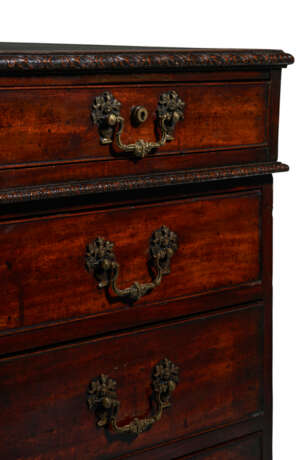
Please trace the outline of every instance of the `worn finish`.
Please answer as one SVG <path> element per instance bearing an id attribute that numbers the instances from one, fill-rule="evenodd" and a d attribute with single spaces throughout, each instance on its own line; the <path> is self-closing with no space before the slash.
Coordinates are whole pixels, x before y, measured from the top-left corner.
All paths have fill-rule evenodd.
<path id="1" fill-rule="evenodd" d="M 63 347 L 0 361 L 0 392 L 2 400 L 10 403 L 2 406 L 0 416 L 0 439 L 6 440 L 2 448 L 3 457 L 9 459 L 16 457 L 53 460 L 96 458 L 102 454 L 104 459 L 114 458 L 122 454 L 149 447 L 195 433 L 210 427 L 216 427 L 261 415 L 263 408 L 263 305 L 257 305 L 201 316 L 190 319 L 90 341 L 86 343 Z M 135 417 L 141 418 L 148 413 L 148 399 L 151 393 L 151 377 L 152 369 L 165 355 L 180 368 L 180 381 L 172 396 L 172 403 L 158 423 L 154 424 L 149 431 L 137 437 L 113 434 L 95 426 L 95 419 L 87 407 L 86 396 L 88 385 L 92 378 L 102 372 L 113 377 L 120 387 L 120 398 L 119 425 L 125 424 Z M 16 412 L 20 421 L 16 425 Z"/>
<path id="2" fill-rule="evenodd" d="M 261 438 L 259 434 L 256 434 L 246 438 L 238 440 L 216 448 L 212 448 L 204 451 L 178 458 L 178 460 L 246 460 L 261 460 L 262 458 Z"/>
<path id="3" fill-rule="evenodd" d="M 281 69 L 294 61 L 292 56 L 279 50 L 176 49 L 0 43 L 0 458 L 7 460 L 168 460 L 172 459 L 219 460 L 272 460 L 272 173 L 287 171 L 289 166 L 278 162 L 278 130 Z"/>
<path id="4" fill-rule="evenodd" d="M 118 148 L 107 145 L 101 145 L 96 127 L 92 120 L 92 106 L 97 97 L 107 89 L 121 105 L 121 117 L 127 121 L 121 140 L 127 144 L 132 143 L 137 139 L 156 140 L 156 116 L 157 104 L 161 94 L 174 90 L 186 104 L 184 121 L 177 123 L 175 138 L 158 149 L 155 155 L 157 163 L 161 154 L 180 153 L 193 153 L 208 149 L 241 146 L 263 146 L 268 144 L 266 119 L 269 107 L 268 100 L 270 86 L 267 81 L 253 82 L 214 83 L 158 84 L 144 85 L 114 86 L 52 87 L 38 88 L 0 89 L 1 130 L 0 135 L 0 165 L 29 164 L 40 162 L 46 164 L 101 159 L 108 160 L 127 157 Z M 146 122 L 136 127 L 131 124 L 131 107 L 144 102 L 150 115 Z M 118 175 L 124 166 L 122 160 L 118 165 Z"/>
<path id="5" fill-rule="evenodd" d="M 2 262 L 0 266 L 0 276 L 6 301 L 6 308 L 2 310 L 1 321 L 2 328 L 22 327 L 53 321 L 61 321 L 93 314 L 111 314 L 117 311 L 119 319 L 123 309 L 132 307 L 111 291 L 100 290 L 94 277 L 87 272 L 84 259 L 86 245 L 103 232 L 104 239 L 116 242 L 116 257 L 121 266 L 116 280 L 119 286 L 124 288 L 133 284 L 136 280 L 141 284 L 148 283 L 149 239 L 153 232 L 164 223 L 177 234 L 179 246 L 171 261 L 172 268 L 158 288 L 153 290 L 136 302 L 146 308 L 154 308 L 159 302 L 232 287 L 240 288 L 242 284 L 252 284 L 261 280 L 261 188 L 251 191 L 191 198 L 187 199 L 127 206 L 109 210 L 98 210 L 58 214 L 39 218 L 35 217 L 23 218 L 19 221 L 11 220 L 0 223 L 0 245 L 2 249 Z M 171 245 L 174 250 L 174 238 L 171 236 Z M 138 318 L 142 320 L 141 311 Z M 186 313 L 190 310 L 187 304 Z"/>

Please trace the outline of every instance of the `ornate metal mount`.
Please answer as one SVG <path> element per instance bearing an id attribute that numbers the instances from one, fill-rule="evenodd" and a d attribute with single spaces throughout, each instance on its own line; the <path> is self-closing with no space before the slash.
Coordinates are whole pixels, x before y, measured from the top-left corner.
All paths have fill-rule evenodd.
<path id="1" fill-rule="evenodd" d="M 98 287 L 103 288 L 111 285 L 115 293 L 120 297 L 125 297 L 134 302 L 151 291 L 161 283 L 163 276 L 170 273 L 170 263 L 171 259 L 178 247 L 177 235 L 167 227 L 164 224 L 160 229 L 156 230 L 152 235 L 149 248 L 150 254 L 150 263 L 155 275 L 154 279 L 148 283 L 143 283 L 135 282 L 129 287 L 123 289 L 117 288 L 117 280 L 120 267 L 116 259 L 113 249 L 114 243 L 108 241 L 101 237 L 98 237 L 93 241 L 89 243 L 86 249 L 85 262 L 86 269 L 93 274 L 98 282 Z"/>
<path id="2" fill-rule="evenodd" d="M 114 127 L 120 114 L 121 103 L 113 97 L 112 93 L 108 92 L 105 92 L 101 95 L 96 97 L 92 106 L 91 116 L 93 121 L 99 128 L 101 144 L 108 144 L 112 143 L 112 138 L 114 130 Z"/>
<path id="3" fill-rule="evenodd" d="M 121 426 L 118 425 L 117 420 L 120 402 L 117 398 L 117 391 L 116 393 L 117 382 L 108 376 L 103 374 L 90 382 L 87 395 L 88 408 L 96 413 L 97 419 L 97 427 L 110 427 L 117 433 L 129 433 L 137 435 L 147 430 L 162 417 L 163 410 L 171 406 L 170 398 L 178 383 L 179 379 L 179 369 L 176 365 L 166 358 L 164 358 L 154 367 L 152 375 L 153 404 L 154 408 L 151 416 L 143 419 L 135 418 L 128 424 Z"/>
<path id="4" fill-rule="evenodd" d="M 173 140 L 174 129 L 178 121 L 183 120 L 185 103 L 179 97 L 175 91 L 173 90 L 161 94 L 158 102 L 157 111 L 157 119 L 160 131 L 160 139 L 157 141 L 149 142 L 141 139 L 132 144 L 124 144 L 120 138 L 124 129 L 124 118 L 120 116 L 120 110 L 121 104 L 110 92 L 106 92 L 101 95 L 96 97 L 92 107 L 92 119 L 94 123 L 98 125 L 101 143 L 104 144 L 111 144 L 114 136 L 117 146 L 123 151 L 131 154 L 138 158 L 143 158 L 154 149 L 161 147 L 168 141 Z M 142 106 L 138 106 L 132 110 L 132 116 L 135 122 L 142 123 L 147 119 L 147 109 Z"/>
<path id="5" fill-rule="evenodd" d="M 161 94 L 158 104 L 157 112 L 158 118 L 165 121 L 164 122 L 166 133 L 166 140 L 170 141 L 174 139 L 173 135 L 175 127 L 177 122 L 184 119 L 184 110 L 185 104 L 179 97 L 177 93 L 173 90 Z"/>

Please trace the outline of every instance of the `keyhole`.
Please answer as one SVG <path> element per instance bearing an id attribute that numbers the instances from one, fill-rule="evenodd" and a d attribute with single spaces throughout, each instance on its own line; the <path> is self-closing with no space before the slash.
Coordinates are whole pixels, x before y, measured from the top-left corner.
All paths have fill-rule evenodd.
<path id="1" fill-rule="evenodd" d="M 148 113 L 147 109 L 143 106 L 137 106 L 132 109 L 132 120 L 133 124 L 138 125 L 145 122 L 146 121 L 148 117 Z"/>

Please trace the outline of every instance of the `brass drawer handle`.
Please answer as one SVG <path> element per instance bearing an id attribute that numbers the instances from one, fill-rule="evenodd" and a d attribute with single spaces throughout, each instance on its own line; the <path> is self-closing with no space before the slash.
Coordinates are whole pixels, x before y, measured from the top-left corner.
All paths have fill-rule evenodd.
<path id="1" fill-rule="evenodd" d="M 117 420 L 120 402 L 117 398 L 117 391 L 116 393 L 117 382 L 108 376 L 103 374 L 91 381 L 88 388 L 87 397 L 88 408 L 96 413 L 97 419 L 97 427 L 111 427 L 117 433 L 129 433 L 137 435 L 147 430 L 162 417 L 163 410 L 171 406 L 170 398 L 178 383 L 179 379 L 179 368 L 167 358 L 163 358 L 153 369 L 152 378 L 152 394 L 153 408 L 152 415 L 143 419 L 135 418 L 128 424 L 121 426 L 118 425 Z"/>
<path id="2" fill-rule="evenodd" d="M 101 144 L 111 144 L 114 136 L 117 146 L 123 151 L 131 154 L 137 158 L 143 158 L 154 149 L 161 147 L 167 142 L 174 139 L 173 135 L 175 126 L 179 120 L 183 120 L 184 116 L 184 108 L 185 104 L 174 90 L 161 94 L 158 102 L 157 111 L 157 120 L 160 132 L 160 139 L 157 141 L 149 142 L 141 139 L 132 144 L 126 144 L 122 142 L 121 137 L 124 127 L 125 120 L 120 114 L 121 103 L 115 99 L 111 92 L 105 92 L 101 95 L 96 97 L 92 107 L 91 113 L 93 122 L 97 124 L 100 136 Z M 147 109 L 142 106 L 138 106 L 132 109 L 132 115 L 134 122 L 139 124 L 146 121 L 148 114 Z"/>
<path id="3" fill-rule="evenodd" d="M 85 260 L 85 266 L 88 271 L 93 274 L 98 282 L 98 287 L 103 288 L 111 285 L 115 293 L 120 297 L 125 297 L 132 301 L 137 300 L 151 291 L 161 283 L 163 276 L 170 273 L 170 263 L 171 259 L 178 247 L 177 234 L 164 225 L 152 234 L 149 247 L 150 255 L 150 266 L 155 275 L 152 281 L 144 284 L 135 281 L 130 287 L 123 289 L 117 288 L 117 280 L 120 266 L 116 259 L 113 249 L 114 243 L 108 241 L 101 237 L 98 237 L 93 241 L 89 243 L 86 249 Z"/>

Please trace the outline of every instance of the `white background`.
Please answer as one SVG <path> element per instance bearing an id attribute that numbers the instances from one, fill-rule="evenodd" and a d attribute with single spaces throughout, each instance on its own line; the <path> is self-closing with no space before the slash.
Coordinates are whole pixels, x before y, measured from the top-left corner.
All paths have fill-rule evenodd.
<path id="1" fill-rule="evenodd" d="M 283 71 L 281 105 L 279 148 L 279 159 L 291 165 L 290 173 L 275 175 L 274 238 L 274 410 L 274 460 L 307 460 L 306 439 L 307 434 L 306 415 L 307 409 L 307 307 L 306 292 L 307 280 L 306 257 L 306 197 L 307 163 L 306 159 L 307 107 L 306 95 L 307 89 L 306 56 L 307 44 L 305 0 L 279 1 L 216 0 L 208 2 L 191 0 L 115 1 L 64 1 L 54 0 L 49 2 L 28 0 L 22 1 L 1 1 L 1 18 L 0 41 L 24 41 L 66 43 L 142 45 L 200 47 L 277 48 L 289 52 L 295 56 L 297 62 Z"/>

